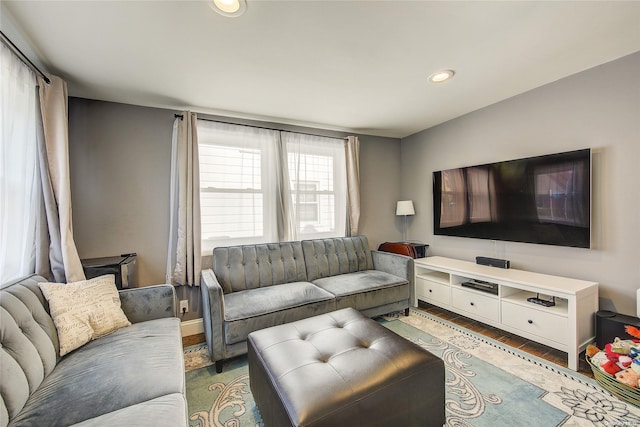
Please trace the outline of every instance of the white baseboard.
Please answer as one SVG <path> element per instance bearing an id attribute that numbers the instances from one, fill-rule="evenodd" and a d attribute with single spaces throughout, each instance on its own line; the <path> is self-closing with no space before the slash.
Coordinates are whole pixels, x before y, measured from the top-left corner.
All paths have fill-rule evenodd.
<path id="1" fill-rule="evenodd" d="M 204 333 L 203 318 L 194 319 L 181 322 L 182 336 L 183 337 L 200 334 L 200 333 Z"/>

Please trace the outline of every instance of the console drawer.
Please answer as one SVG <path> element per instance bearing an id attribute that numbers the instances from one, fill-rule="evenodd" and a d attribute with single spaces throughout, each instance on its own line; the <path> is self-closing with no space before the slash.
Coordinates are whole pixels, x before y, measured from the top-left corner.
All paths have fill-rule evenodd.
<path id="1" fill-rule="evenodd" d="M 432 302 L 437 305 L 439 303 L 449 305 L 450 303 L 450 286 L 431 281 L 418 277 L 416 280 L 416 295 L 418 299 L 427 302 Z"/>
<path id="2" fill-rule="evenodd" d="M 459 309 L 474 315 L 473 317 L 481 317 L 495 322 L 499 322 L 499 302 L 497 298 L 483 295 L 478 292 L 463 290 L 459 288 L 452 288 L 451 299 L 452 297 L 452 305 L 458 309 Z"/>
<path id="3" fill-rule="evenodd" d="M 506 325 L 528 333 L 563 344 L 567 344 L 569 324 L 567 317 L 562 316 L 550 313 L 534 308 L 530 308 L 519 304 L 515 304 L 507 301 L 502 301 L 502 323 Z"/>

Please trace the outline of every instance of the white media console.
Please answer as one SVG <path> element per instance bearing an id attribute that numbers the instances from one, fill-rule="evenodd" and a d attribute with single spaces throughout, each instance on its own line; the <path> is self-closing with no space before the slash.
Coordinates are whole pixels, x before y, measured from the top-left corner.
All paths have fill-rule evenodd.
<path id="1" fill-rule="evenodd" d="M 415 260 L 415 295 L 414 306 L 420 300 L 568 353 L 568 368 L 577 371 L 579 353 L 595 340 L 595 314 L 598 309 L 598 283 L 513 269 L 502 269 L 444 257 L 434 256 Z M 471 281 L 479 281 L 481 286 L 486 282 L 497 285 L 492 290 L 479 290 L 462 285 Z M 555 305 L 550 307 L 529 302 L 528 298 L 538 296 L 545 300 L 550 300 L 555 296 Z"/>

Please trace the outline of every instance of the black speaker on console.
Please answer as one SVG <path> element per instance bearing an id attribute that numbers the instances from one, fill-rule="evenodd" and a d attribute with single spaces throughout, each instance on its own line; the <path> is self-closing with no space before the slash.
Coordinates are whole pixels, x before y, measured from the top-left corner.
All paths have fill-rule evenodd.
<path id="1" fill-rule="evenodd" d="M 490 266 L 495 267 L 506 269 L 510 268 L 510 262 L 509 260 L 493 258 L 485 257 L 478 256 L 477 258 L 476 256 L 476 263 L 482 265 Z"/>

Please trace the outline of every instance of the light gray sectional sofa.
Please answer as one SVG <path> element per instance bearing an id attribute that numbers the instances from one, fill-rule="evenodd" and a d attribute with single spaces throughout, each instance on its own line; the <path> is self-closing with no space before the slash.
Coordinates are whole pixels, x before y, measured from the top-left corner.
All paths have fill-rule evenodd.
<path id="1" fill-rule="evenodd" d="M 180 322 L 175 315 L 175 290 L 169 284 L 120 291 L 122 309 L 132 324 L 88 343 L 60 358 L 57 332 L 48 310 L 48 304 L 37 284 L 47 280 L 35 275 L 0 286 L 0 394 L 2 398 L 0 409 L 0 426 L 148 426 L 187 426 L 184 366 Z"/>
<path id="2" fill-rule="evenodd" d="M 247 336 L 251 332 L 348 307 L 355 308 L 367 316 L 372 317 L 400 310 L 408 311 L 412 298 L 413 258 L 385 252 L 371 251 L 365 236 L 311 240 L 214 248 L 212 268 L 202 272 L 201 287 L 205 336 L 211 358 L 216 364 L 216 371 L 221 373 L 224 359 L 247 353 Z"/>

